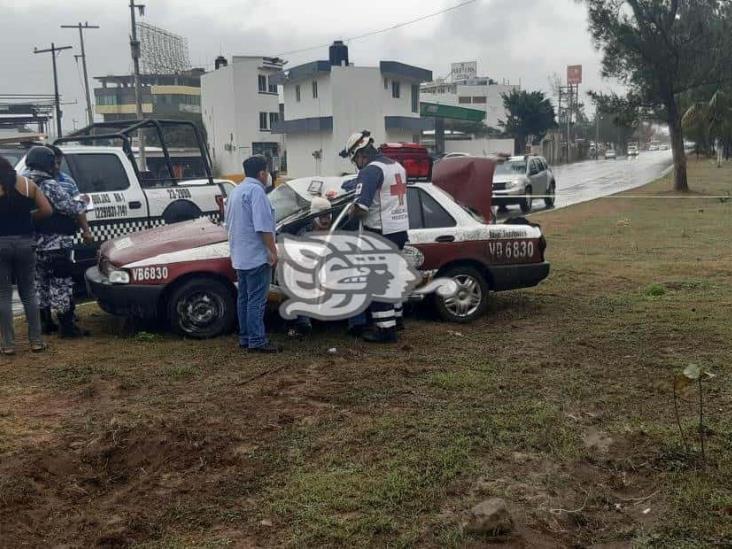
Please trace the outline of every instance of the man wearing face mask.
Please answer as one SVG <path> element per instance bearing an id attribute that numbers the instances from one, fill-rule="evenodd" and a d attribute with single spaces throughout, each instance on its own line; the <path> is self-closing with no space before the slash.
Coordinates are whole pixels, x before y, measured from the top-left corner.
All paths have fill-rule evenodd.
<path id="1" fill-rule="evenodd" d="M 365 230 L 380 234 L 392 242 L 401 250 L 407 242 L 409 225 L 407 202 L 407 177 L 405 169 L 398 163 L 380 154 L 374 146 L 374 140 L 368 130 L 352 134 L 348 139 L 345 148 L 340 154 L 341 157 L 350 159 L 359 169 L 355 184 L 357 199 L 350 213 L 352 217 L 362 222 Z M 363 332 L 363 339 L 368 342 L 382 343 L 397 342 L 397 327 L 400 322 L 401 306 L 396 306 L 392 303 L 373 302 L 370 309 L 374 328 Z M 354 325 L 349 328 L 354 333 Z"/>
<path id="2" fill-rule="evenodd" d="M 274 211 L 265 192 L 265 186 L 271 182 L 265 158 L 261 156 L 253 156 L 243 162 L 245 180 L 233 190 L 228 198 L 225 215 L 225 224 L 228 231 L 232 265 L 237 272 L 238 284 L 239 345 L 250 352 L 269 353 L 280 352 L 280 348 L 270 343 L 266 335 L 264 317 L 270 283 L 272 279 L 272 271 L 277 262 L 276 231 Z"/>

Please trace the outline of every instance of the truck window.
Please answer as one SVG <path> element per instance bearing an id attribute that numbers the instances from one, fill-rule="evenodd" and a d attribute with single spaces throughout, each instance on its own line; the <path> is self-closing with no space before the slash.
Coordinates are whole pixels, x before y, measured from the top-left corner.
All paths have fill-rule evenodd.
<path id="1" fill-rule="evenodd" d="M 101 153 L 97 154 L 70 154 L 65 156 L 65 161 L 69 168 L 71 176 L 75 179 L 81 193 L 92 193 L 122 191 L 129 188 L 129 180 L 124 167 L 116 155 Z"/>

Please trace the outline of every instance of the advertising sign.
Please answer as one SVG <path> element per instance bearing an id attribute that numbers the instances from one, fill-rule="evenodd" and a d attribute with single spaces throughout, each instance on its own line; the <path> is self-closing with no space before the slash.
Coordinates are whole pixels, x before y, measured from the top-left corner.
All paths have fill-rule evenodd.
<path id="1" fill-rule="evenodd" d="M 451 63 L 451 75 L 453 80 L 466 80 L 477 77 L 477 61 L 473 61 L 469 62 Z"/>
<path id="2" fill-rule="evenodd" d="M 573 65 L 567 67 L 567 83 L 570 85 L 577 85 L 582 83 L 582 65 Z"/>

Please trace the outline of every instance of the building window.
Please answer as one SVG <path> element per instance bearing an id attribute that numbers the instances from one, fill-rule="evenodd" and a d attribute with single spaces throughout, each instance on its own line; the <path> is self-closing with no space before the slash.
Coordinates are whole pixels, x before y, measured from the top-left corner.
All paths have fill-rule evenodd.
<path id="1" fill-rule="evenodd" d="M 295 86 L 295 92 L 296 102 L 300 102 L 301 100 L 301 91 L 300 86 L 299 84 Z"/>
<path id="2" fill-rule="evenodd" d="M 260 112 L 259 115 L 259 129 L 262 131 L 267 131 L 268 129 L 268 113 L 264 112 Z"/>
<path id="3" fill-rule="evenodd" d="M 388 78 L 385 77 L 384 80 L 384 89 L 387 90 L 389 89 L 389 82 Z"/>
<path id="4" fill-rule="evenodd" d="M 400 82 L 396 81 L 392 81 L 392 97 L 397 99 L 400 98 Z"/>
<path id="5" fill-rule="evenodd" d="M 275 125 L 279 122 L 279 113 L 269 113 L 269 115 L 270 129 L 274 129 Z"/>
<path id="6" fill-rule="evenodd" d="M 272 82 L 272 78 L 271 76 L 269 82 L 269 86 L 268 88 L 270 93 L 274 93 L 272 94 L 278 93 L 277 84 L 276 84 Z"/>
<path id="7" fill-rule="evenodd" d="M 486 104 L 487 102 L 487 97 L 485 96 L 474 96 L 471 101 L 475 104 Z"/>
<path id="8" fill-rule="evenodd" d="M 258 75 L 258 89 L 260 93 L 266 93 L 267 91 L 267 80 L 266 76 L 262 75 Z"/>
<path id="9" fill-rule="evenodd" d="M 459 103 L 462 104 L 470 104 L 472 97 L 462 96 L 460 97 L 459 98 Z"/>
<path id="10" fill-rule="evenodd" d="M 317 99 L 318 97 L 318 85 L 317 81 L 313 81 L 312 84 L 312 95 L 314 99 Z"/>
<path id="11" fill-rule="evenodd" d="M 419 100 L 420 90 L 419 85 L 415 84 L 411 86 L 411 109 L 413 113 L 419 113 Z"/>

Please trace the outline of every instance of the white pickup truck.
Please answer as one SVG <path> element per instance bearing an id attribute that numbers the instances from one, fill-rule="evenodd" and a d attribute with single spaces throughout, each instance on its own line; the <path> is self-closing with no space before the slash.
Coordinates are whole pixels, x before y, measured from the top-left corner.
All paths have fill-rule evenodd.
<path id="1" fill-rule="evenodd" d="M 209 159 L 198 130 L 190 123 L 147 120 L 143 122 L 127 121 L 117 124 L 96 124 L 55 142 L 65 154 L 62 170 L 75 180 L 81 193 L 90 196 L 92 208 L 87 215 L 94 241 L 93 245 L 84 245 L 79 235 L 75 244 L 75 257 L 78 275 L 95 264 L 97 249 L 105 241 L 158 226 L 205 217 L 218 221 L 223 211 L 224 199 L 233 187 L 232 181 L 212 178 Z M 170 127 L 180 130 L 180 126 L 187 126 L 194 134 L 199 145 L 198 149 L 187 149 L 186 153 L 166 147 L 164 138 L 159 141 L 164 147 L 149 147 L 145 170 L 141 170 L 138 149 L 132 146 L 132 134 L 142 128 L 155 130 L 159 127 L 164 130 Z M 25 167 L 24 158 L 16 167 L 19 174 Z M 113 135 L 104 139 L 99 135 Z"/>

